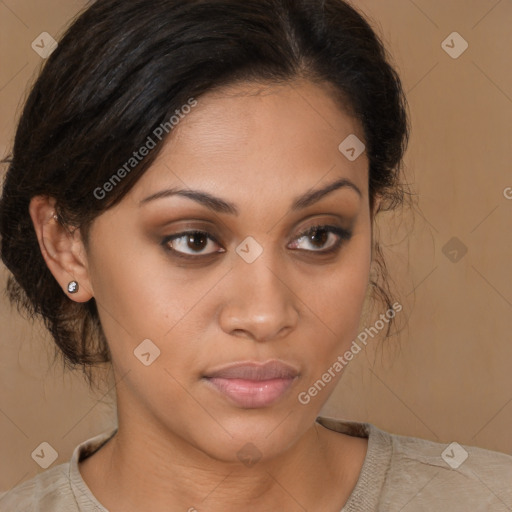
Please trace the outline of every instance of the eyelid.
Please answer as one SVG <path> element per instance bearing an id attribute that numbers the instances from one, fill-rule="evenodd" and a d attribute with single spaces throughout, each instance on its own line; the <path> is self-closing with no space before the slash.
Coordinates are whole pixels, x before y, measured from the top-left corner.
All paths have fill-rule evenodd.
<path id="1" fill-rule="evenodd" d="M 197 228 L 189 228 L 165 237 L 161 243 L 164 249 L 174 257 L 187 260 L 200 262 L 202 260 L 213 257 L 214 255 L 226 252 L 226 250 L 213 234 L 206 230 Z M 311 250 L 305 249 L 291 249 L 305 254 L 316 255 L 328 255 L 336 252 L 340 249 L 344 242 L 349 240 L 352 236 L 352 230 L 325 223 L 316 223 L 300 231 L 292 240 L 292 242 L 300 239 L 317 230 L 324 230 L 337 236 L 338 238 L 332 246 L 326 249 Z M 199 234 L 204 235 L 220 247 L 220 250 L 202 254 L 200 253 L 196 255 L 186 253 L 173 249 L 169 246 L 169 242 L 191 234 Z"/>
<path id="2" fill-rule="evenodd" d="M 292 249 L 294 250 L 309 254 L 327 255 L 337 251 L 342 245 L 352 237 L 352 231 L 353 230 L 330 224 L 325 224 L 317 223 L 301 231 L 297 236 L 293 238 L 293 242 L 300 239 L 317 230 L 324 230 L 337 236 L 338 240 L 330 247 L 326 249 L 313 250 L 297 249 Z"/>
<path id="3" fill-rule="evenodd" d="M 205 258 L 212 257 L 213 255 L 226 252 L 226 250 L 217 239 L 216 236 L 205 230 L 196 228 L 189 228 L 165 237 L 164 238 L 161 243 L 165 250 L 173 256 L 178 258 L 198 261 Z M 214 251 L 209 253 L 194 255 L 181 252 L 169 247 L 169 242 L 191 234 L 199 234 L 206 235 L 207 238 L 222 248 L 220 250 Z"/>
<path id="4" fill-rule="evenodd" d="M 332 224 L 324 223 L 316 223 L 304 229 L 295 236 L 294 240 L 302 237 L 316 230 L 326 230 L 338 234 L 342 235 L 350 233 L 350 231 L 341 227 Z"/>

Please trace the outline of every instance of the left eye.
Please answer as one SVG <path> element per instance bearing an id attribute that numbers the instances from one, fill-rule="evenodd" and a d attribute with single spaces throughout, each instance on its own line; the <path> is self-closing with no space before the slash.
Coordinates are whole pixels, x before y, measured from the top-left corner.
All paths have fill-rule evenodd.
<path id="1" fill-rule="evenodd" d="M 344 240 L 350 239 L 351 233 L 339 227 L 326 225 L 324 226 L 314 226 L 299 235 L 299 237 L 295 239 L 290 248 L 303 250 L 311 252 L 318 252 L 325 253 L 332 252 L 338 249 Z M 307 246 L 305 247 L 300 247 L 301 243 Z"/>
<path id="2" fill-rule="evenodd" d="M 166 237 L 162 242 L 166 250 L 170 252 L 175 256 L 181 258 L 189 258 L 196 259 L 202 256 L 208 256 L 226 251 L 209 232 L 199 231 L 187 231 Z M 288 248 L 301 251 L 327 254 L 335 252 L 339 249 L 343 242 L 351 238 L 351 232 L 336 226 L 323 225 L 319 226 L 313 226 L 299 235 L 292 243 L 288 245 Z"/>
<path id="3" fill-rule="evenodd" d="M 212 246 L 219 245 L 211 235 L 205 232 L 199 231 L 188 231 L 167 237 L 164 241 L 167 248 L 178 256 L 188 257 L 189 256 L 194 257 L 194 255 L 208 255 L 217 252 L 224 252 L 224 249 L 218 250 L 205 251 L 205 249 Z"/>

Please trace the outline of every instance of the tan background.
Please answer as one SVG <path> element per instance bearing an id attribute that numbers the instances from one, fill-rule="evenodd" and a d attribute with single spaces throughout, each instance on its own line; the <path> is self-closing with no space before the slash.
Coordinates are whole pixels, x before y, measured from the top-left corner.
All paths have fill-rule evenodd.
<path id="1" fill-rule="evenodd" d="M 512 8 L 511 0 L 366 0 L 353 3 L 370 17 L 390 49 L 407 91 L 412 119 L 412 139 L 406 159 L 408 179 L 419 197 L 412 222 L 410 214 L 387 238 L 390 269 L 397 282 L 405 310 L 398 315 L 409 322 L 398 338 L 383 343 L 372 339 L 367 351 L 354 358 L 323 414 L 369 422 L 392 432 L 422 437 L 445 443 L 454 441 L 512 453 L 512 242 L 512 199 L 511 184 L 512 78 L 510 63 Z M 43 470 L 31 458 L 32 451 L 45 440 L 60 454 L 55 464 L 68 461 L 74 445 L 114 425 L 115 415 L 104 393 L 90 394 L 81 378 L 51 365 L 49 338 L 42 327 L 32 327 L 10 308 L 2 296 L 0 315 L 0 489 L 7 489 Z M 31 48 L 31 43 L 43 30 L 58 38 L 69 21 L 87 2 L 55 0 L 0 0 L 0 149 L 3 157 L 10 146 L 20 103 L 42 60 Z M 470 44 L 461 56 L 453 60 L 440 45 L 455 30 Z M 455 263 L 448 258 L 452 236 L 467 246 L 467 254 Z M 0 277 L 3 290 L 7 272 L 0 266 Z M 383 236 L 389 218 L 381 218 Z"/>

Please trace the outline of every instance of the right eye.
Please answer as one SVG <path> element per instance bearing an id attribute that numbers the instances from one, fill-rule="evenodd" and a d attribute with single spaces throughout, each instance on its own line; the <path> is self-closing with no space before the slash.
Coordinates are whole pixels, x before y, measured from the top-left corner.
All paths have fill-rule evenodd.
<path id="1" fill-rule="evenodd" d="M 205 250 L 215 245 L 220 246 L 212 235 L 204 231 L 193 230 L 183 232 L 166 237 L 162 242 L 166 250 L 170 252 L 174 256 L 181 258 L 196 259 L 213 254 L 216 252 L 220 253 L 226 251 L 221 247 L 221 250 Z"/>

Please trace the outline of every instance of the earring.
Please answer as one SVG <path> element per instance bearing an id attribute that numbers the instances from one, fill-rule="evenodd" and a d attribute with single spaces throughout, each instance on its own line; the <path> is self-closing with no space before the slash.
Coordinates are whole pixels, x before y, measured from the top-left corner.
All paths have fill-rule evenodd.
<path id="1" fill-rule="evenodd" d="M 79 286 L 77 281 L 70 281 L 68 284 L 67 288 L 69 293 L 76 293 L 78 290 Z"/>

